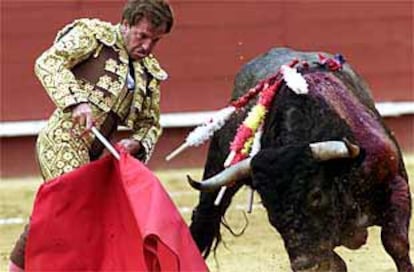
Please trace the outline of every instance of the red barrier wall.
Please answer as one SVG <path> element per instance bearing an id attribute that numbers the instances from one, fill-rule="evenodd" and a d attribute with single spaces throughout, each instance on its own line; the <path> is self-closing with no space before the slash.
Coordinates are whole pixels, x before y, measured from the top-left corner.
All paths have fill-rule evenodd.
<path id="1" fill-rule="evenodd" d="M 224 105 L 231 91 L 233 79 L 240 67 L 249 60 L 273 47 L 286 46 L 303 50 L 323 50 L 334 53 L 341 52 L 369 84 L 377 101 L 392 100 L 414 100 L 413 76 L 413 1 L 407 1 L 255 1 L 200 1 L 177 1 L 171 1 L 175 11 L 177 23 L 171 36 L 161 42 L 157 52 L 162 63 L 169 72 L 170 80 L 163 86 L 162 105 L 163 112 L 191 111 L 216 109 Z M 117 23 L 124 1 L 43 1 L 1 0 L 1 84 L 2 104 L 1 121 L 45 119 L 54 108 L 33 74 L 33 64 L 36 57 L 51 44 L 57 31 L 77 17 L 98 17 Z"/>
<path id="2" fill-rule="evenodd" d="M 340 52 L 370 85 L 376 101 L 414 101 L 413 66 L 413 1 L 312 1 L 306 0 L 288 1 L 186 0 L 171 1 L 176 15 L 176 24 L 172 34 L 160 43 L 156 53 L 171 77 L 163 86 L 161 108 L 164 113 L 171 112 L 213 110 L 225 105 L 231 91 L 233 79 L 240 67 L 249 60 L 273 47 L 290 47 L 301 50 Z M 47 118 L 54 107 L 33 74 L 33 63 L 37 56 L 51 44 L 57 31 L 75 18 L 86 17 L 95 17 L 116 23 L 119 19 L 124 1 L 51 0 L 47 1 L 27 0 L 0 0 L 1 10 L 1 87 L 1 100 L 0 121 L 38 120 Z M 16 163 L 9 158 L 24 159 L 19 154 L 32 152 L 29 139 L 2 138 L 0 151 L 2 174 L 10 175 L 9 170 Z M 397 137 L 408 150 L 413 150 L 413 115 L 397 122 L 406 129 L 398 129 Z M 166 144 L 175 132 L 166 130 Z M 36 168 L 31 161 L 21 165 Z M 155 162 L 155 166 L 166 166 Z"/>

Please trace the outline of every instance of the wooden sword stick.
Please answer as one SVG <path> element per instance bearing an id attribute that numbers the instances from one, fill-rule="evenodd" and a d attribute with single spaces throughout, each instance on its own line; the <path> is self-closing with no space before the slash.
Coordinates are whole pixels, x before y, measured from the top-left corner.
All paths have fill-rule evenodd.
<path id="1" fill-rule="evenodd" d="M 118 152 L 111 144 L 99 131 L 95 126 L 92 126 L 91 129 L 92 132 L 100 141 L 108 150 L 117 160 L 120 160 L 120 155 Z"/>

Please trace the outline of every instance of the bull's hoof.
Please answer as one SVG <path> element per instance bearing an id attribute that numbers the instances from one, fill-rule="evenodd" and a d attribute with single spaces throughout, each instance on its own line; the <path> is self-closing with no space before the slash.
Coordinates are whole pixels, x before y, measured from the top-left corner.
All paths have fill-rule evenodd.
<path id="1" fill-rule="evenodd" d="M 300 257 L 294 260 L 292 264 L 292 267 L 295 272 L 346 272 L 347 268 L 345 263 L 341 257 L 334 252 L 332 252 L 332 257 L 324 260 L 316 264 L 312 262 L 312 258 Z"/>

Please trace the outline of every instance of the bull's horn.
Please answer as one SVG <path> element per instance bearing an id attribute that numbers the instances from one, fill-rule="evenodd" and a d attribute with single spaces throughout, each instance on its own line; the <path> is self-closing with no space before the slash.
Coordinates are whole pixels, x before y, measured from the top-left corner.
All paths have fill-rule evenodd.
<path id="1" fill-rule="evenodd" d="M 352 144 L 348 140 L 344 139 L 344 141 L 328 141 L 313 143 L 309 144 L 312 152 L 313 157 L 318 160 L 323 161 L 340 158 L 354 158 L 358 156 L 360 152 L 359 146 Z"/>
<path id="2" fill-rule="evenodd" d="M 205 191 L 212 191 L 228 184 L 246 177 L 250 174 L 250 167 L 251 157 L 237 163 L 233 165 L 228 168 L 204 181 L 200 182 L 195 181 L 191 177 L 187 175 L 188 181 L 192 187 L 198 190 Z"/>

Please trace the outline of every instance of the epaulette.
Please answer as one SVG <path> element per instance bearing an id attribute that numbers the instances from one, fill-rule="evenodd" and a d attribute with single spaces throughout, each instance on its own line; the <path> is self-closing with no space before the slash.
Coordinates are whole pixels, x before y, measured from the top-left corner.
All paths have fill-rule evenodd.
<path id="1" fill-rule="evenodd" d="M 98 19 L 91 19 L 87 21 L 87 22 L 92 30 L 95 34 L 96 38 L 102 42 L 104 44 L 108 46 L 113 46 L 116 42 L 116 33 L 115 26 L 107 22 L 102 21 Z"/>
<path id="2" fill-rule="evenodd" d="M 55 39 L 55 43 L 57 41 L 69 31 L 73 28 L 77 26 L 83 26 L 90 30 L 96 38 L 101 42 L 107 46 L 113 46 L 116 41 L 116 35 L 115 26 L 107 22 L 102 21 L 98 19 L 91 19 L 84 18 L 73 21 L 71 24 L 66 25 L 63 29 L 59 31 Z"/>
<path id="3" fill-rule="evenodd" d="M 65 26 L 59 31 L 58 32 L 55 38 L 54 43 L 56 43 L 65 35 L 72 29 L 77 25 L 78 25 L 80 20 L 76 20 L 71 23 Z"/>
<path id="4" fill-rule="evenodd" d="M 159 63 L 155 57 L 151 54 L 143 59 L 143 64 L 146 68 L 149 73 L 155 78 L 159 80 L 166 80 L 168 77 L 168 75 L 166 71 L 162 69 Z"/>

